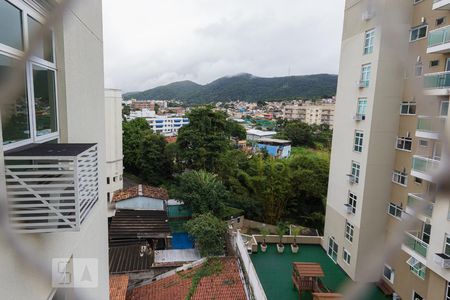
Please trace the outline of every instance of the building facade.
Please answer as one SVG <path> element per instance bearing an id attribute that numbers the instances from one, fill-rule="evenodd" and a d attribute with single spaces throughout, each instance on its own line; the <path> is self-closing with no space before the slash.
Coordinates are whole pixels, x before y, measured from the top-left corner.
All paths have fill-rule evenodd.
<path id="1" fill-rule="evenodd" d="M 325 124 L 331 127 L 333 126 L 335 104 L 323 104 L 321 105 L 293 105 L 285 106 L 283 110 L 283 115 L 285 119 L 292 120 L 299 120 L 306 123 L 310 125 L 320 125 Z"/>
<path id="2" fill-rule="evenodd" d="M 326 251 L 345 271 L 353 280 L 376 282 L 380 279 L 393 290 L 397 299 L 450 299 L 450 229 L 448 200 L 433 196 L 436 189 L 436 171 L 443 157 L 441 139 L 448 114 L 450 53 L 450 0 L 394 0 L 366 1 L 346 0 L 335 119 L 324 238 Z M 401 247 L 379 267 L 375 275 L 367 276 L 367 267 L 374 257 L 380 256 L 384 247 L 394 239 L 401 239 Z M 398 231 L 404 220 L 414 220 L 414 226 L 398 236 Z"/>
<path id="3" fill-rule="evenodd" d="M 148 123 L 153 132 L 161 134 L 165 136 L 178 136 L 178 130 L 185 125 L 189 124 L 189 120 L 187 117 L 174 115 L 156 115 L 155 111 L 152 111 L 147 109 L 143 109 L 139 111 L 134 111 L 130 112 L 130 119 L 140 118 L 144 118 Z"/>
<path id="4" fill-rule="evenodd" d="M 102 25 L 102 4 L 100 0 L 78 0 L 48 31 L 42 28 L 49 14 L 59 2 L 40 0 L 0 0 L 0 88 L 2 92 L 18 84 L 19 88 L 7 97 L 2 93 L 1 105 L 0 158 L 0 195 L 2 212 L 9 212 L 2 216 L 2 226 L 0 230 L 0 299 L 109 299 L 108 270 L 106 184 L 105 161 L 105 116 Z M 73 285 L 80 274 L 75 270 L 79 265 L 80 259 L 89 259 L 94 264 L 87 266 L 91 275 L 90 288 L 80 288 Z M 47 33 L 39 39 L 24 69 L 14 69 L 35 35 L 40 30 Z M 51 271 L 53 259 L 57 259 L 57 281 L 52 283 Z M 20 72 L 20 76 L 12 78 L 13 70 Z"/>
<path id="5" fill-rule="evenodd" d="M 107 199 L 108 203 L 111 202 L 114 192 L 123 188 L 123 162 L 122 139 L 122 94 L 120 90 L 112 89 L 105 89 L 105 100 L 106 142 L 106 177 Z M 114 213 L 110 203 L 108 218 Z"/>

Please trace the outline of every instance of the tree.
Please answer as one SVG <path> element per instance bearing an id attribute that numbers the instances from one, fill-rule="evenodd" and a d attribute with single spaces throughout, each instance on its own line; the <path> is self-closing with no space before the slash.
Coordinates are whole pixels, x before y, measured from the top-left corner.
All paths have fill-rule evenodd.
<path id="1" fill-rule="evenodd" d="M 230 139 L 234 136 L 239 137 L 243 137 L 243 129 L 239 128 L 237 123 L 227 120 L 227 116 L 223 112 L 213 111 L 211 107 L 201 107 L 192 110 L 187 116 L 189 119 L 189 124 L 180 128 L 177 140 L 177 144 L 180 151 L 180 158 L 185 168 L 198 170 L 202 169 L 210 171 L 214 171 L 216 167 L 218 156 L 223 152 L 231 149 Z"/>
<path id="2" fill-rule="evenodd" d="M 152 133 L 151 131 L 146 131 L 140 143 L 140 146 L 138 154 L 138 165 L 140 177 L 148 183 L 155 185 L 159 185 L 172 176 L 172 163 L 167 155 L 165 151 L 166 143 L 164 139 L 161 135 Z"/>
<path id="3" fill-rule="evenodd" d="M 210 212 L 221 218 L 224 210 L 224 204 L 229 200 L 229 193 L 221 181 L 217 177 L 217 175 L 201 170 L 202 171 L 193 171 L 185 173 L 179 177 L 179 182 L 178 191 L 176 191 L 177 197 L 183 200 L 186 205 L 190 206 L 194 214 L 201 214 Z"/>
<path id="4" fill-rule="evenodd" d="M 123 122 L 123 144 L 124 166 L 126 170 L 132 173 L 137 174 L 139 173 L 138 163 L 138 159 L 140 148 L 140 144 L 144 135 L 148 132 L 151 132 L 150 126 L 145 119 L 141 118 L 137 118 L 130 121 Z"/>
<path id="5" fill-rule="evenodd" d="M 276 126 L 279 133 L 277 137 L 281 138 L 285 138 L 291 140 L 293 146 L 299 146 L 313 148 L 320 148 L 320 147 L 328 149 L 331 148 L 332 131 L 330 130 L 328 125 L 309 125 L 303 122 L 296 120 L 292 121 L 278 121 Z"/>
<path id="6" fill-rule="evenodd" d="M 196 245 L 198 245 L 199 250 L 201 255 L 206 257 L 213 256 L 222 255 L 224 252 L 225 234 L 227 230 L 226 223 L 222 221 L 210 213 L 205 213 L 198 216 L 191 220 L 185 223 L 185 227 L 190 235 L 194 237 Z"/>

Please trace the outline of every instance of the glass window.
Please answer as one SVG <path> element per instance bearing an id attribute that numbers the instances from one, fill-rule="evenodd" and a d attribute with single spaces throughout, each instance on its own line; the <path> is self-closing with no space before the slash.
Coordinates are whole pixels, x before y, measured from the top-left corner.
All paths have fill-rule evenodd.
<path id="1" fill-rule="evenodd" d="M 351 258 L 351 256 L 349 252 L 344 248 L 343 253 L 343 260 L 348 264 L 350 264 Z"/>
<path id="2" fill-rule="evenodd" d="M 3 143 L 4 145 L 28 139 L 30 138 L 30 134 L 28 102 L 26 92 L 26 87 L 24 86 L 25 80 L 25 74 L 23 74 L 23 80 L 21 83 L 20 94 L 16 97 L 5 103 L 0 103 L 0 109 L 2 121 Z M 0 85 L 6 81 L 11 71 L 12 65 L 16 62 L 11 58 L 1 55 L 0 56 Z"/>
<path id="3" fill-rule="evenodd" d="M 363 144 L 363 132 L 358 130 L 356 132 L 355 130 L 354 143 L 353 150 L 357 152 L 362 152 Z"/>
<path id="4" fill-rule="evenodd" d="M 43 38 L 38 42 L 34 52 L 34 55 L 40 58 L 48 61 L 53 62 L 53 37 L 51 31 L 47 31 Z M 42 30 L 43 25 L 34 19 L 28 16 L 28 25 L 29 37 L 36 33 Z"/>
<path id="5" fill-rule="evenodd" d="M 0 0 L 0 43 L 19 50 L 23 50 L 24 46 L 23 46 L 22 23 L 22 15 L 20 10 L 7 1 L 3 0 Z"/>
<path id="6" fill-rule="evenodd" d="M 446 18 L 444 17 L 439 17 L 441 18 L 437 18 L 435 22 L 436 26 L 439 26 L 444 24 L 446 20 Z"/>
<path id="7" fill-rule="evenodd" d="M 416 63 L 415 66 L 415 76 L 419 77 L 422 76 L 423 69 L 423 65 L 420 61 L 419 63 Z"/>
<path id="8" fill-rule="evenodd" d="M 383 276 L 392 283 L 393 283 L 394 279 L 394 273 L 393 269 L 389 266 L 388 265 L 384 265 Z"/>
<path id="9" fill-rule="evenodd" d="M 353 240 L 354 229 L 354 225 L 350 224 L 346 219 L 345 230 L 345 238 L 350 242 L 354 241 Z"/>
<path id="10" fill-rule="evenodd" d="M 365 117 L 366 113 L 367 105 L 367 98 L 359 98 L 357 102 L 357 114 L 363 117 Z"/>
<path id="11" fill-rule="evenodd" d="M 450 235 L 446 233 L 445 238 L 444 253 L 448 256 L 450 257 Z"/>
<path id="12" fill-rule="evenodd" d="M 426 266 L 421 263 L 416 259 L 414 257 L 410 257 L 407 261 L 407 263 L 410 267 L 410 271 L 418 276 L 419 278 L 424 279 L 425 279 L 426 271 Z M 422 298 L 413 298 L 414 300 L 419 299 L 424 299 Z"/>
<path id="13" fill-rule="evenodd" d="M 337 260 L 338 249 L 338 245 L 335 241 L 333 237 L 330 237 L 329 240 L 328 250 L 328 254 L 332 259 L 335 263 Z"/>
<path id="14" fill-rule="evenodd" d="M 447 282 L 446 295 L 446 296 L 445 300 L 450 300 L 450 282 Z"/>
<path id="15" fill-rule="evenodd" d="M 427 25 L 422 25 L 411 29 L 410 32 L 410 42 L 412 42 L 422 38 L 425 38 L 427 34 Z"/>
<path id="16" fill-rule="evenodd" d="M 439 65 L 439 60 L 431 60 L 429 64 L 430 67 L 435 67 Z"/>
<path id="17" fill-rule="evenodd" d="M 412 300 L 424 300 L 424 298 L 416 292 L 414 290 L 413 295 L 413 296 Z"/>
<path id="18" fill-rule="evenodd" d="M 404 172 L 396 170 L 393 171 L 392 180 L 393 182 L 401 185 L 406 186 L 407 184 L 407 179 L 408 175 Z"/>
<path id="19" fill-rule="evenodd" d="M 396 145 L 396 149 L 406 151 L 411 151 L 412 147 L 412 138 L 408 137 L 397 137 Z"/>
<path id="20" fill-rule="evenodd" d="M 375 29 L 372 29 L 365 32 L 364 52 L 364 54 L 369 54 L 373 52 L 374 41 L 375 33 Z"/>
<path id="21" fill-rule="evenodd" d="M 401 105 L 401 109 L 400 114 L 403 115 L 415 115 L 416 113 L 416 103 L 414 102 L 402 102 Z"/>
<path id="22" fill-rule="evenodd" d="M 440 115 L 444 117 L 447 117 L 448 116 L 449 102 L 450 101 L 442 101 L 441 104 L 440 111 Z"/>
<path id="23" fill-rule="evenodd" d="M 348 199 L 348 203 L 349 205 L 352 209 L 352 213 L 354 214 L 356 213 L 357 197 L 356 195 L 351 192 L 349 192 Z"/>
<path id="24" fill-rule="evenodd" d="M 401 218 L 402 214 L 402 207 L 397 205 L 393 203 L 390 203 L 388 209 L 388 214 L 392 216 L 397 218 Z"/>
<path id="25" fill-rule="evenodd" d="M 359 182 L 360 170 L 360 164 L 354 161 L 352 161 L 352 163 L 351 174 L 356 184 L 357 183 Z"/>
<path id="26" fill-rule="evenodd" d="M 367 87 L 369 86 L 371 70 L 371 64 L 365 64 L 367 65 L 363 65 L 361 69 L 361 85 L 365 86 L 363 87 Z"/>
<path id="27" fill-rule="evenodd" d="M 36 127 L 36 135 L 40 136 L 57 131 L 56 98 L 55 93 L 55 72 L 51 70 L 34 65 L 33 66 L 33 84 L 35 113 Z"/>

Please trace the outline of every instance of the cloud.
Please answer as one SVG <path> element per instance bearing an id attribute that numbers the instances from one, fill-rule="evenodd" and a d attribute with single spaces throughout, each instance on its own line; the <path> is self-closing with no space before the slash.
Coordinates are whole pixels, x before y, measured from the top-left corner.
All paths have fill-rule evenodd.
<path id="1" fill-rule="evenodd" d="M 128 1 L 117 0 L 103 1 L 104 21 L 105 83 L 108 87 L 120 88 L 125 91 L 142 90 L 180 80 L 190 80 L 203 84 L 224 76 L 245 72 L 267 77 L 316 73 L 337 73 L 338 66 L 344 4 L 344 0 L 326 0 L 322 1 L 304 0 L 135 0 Z"/>

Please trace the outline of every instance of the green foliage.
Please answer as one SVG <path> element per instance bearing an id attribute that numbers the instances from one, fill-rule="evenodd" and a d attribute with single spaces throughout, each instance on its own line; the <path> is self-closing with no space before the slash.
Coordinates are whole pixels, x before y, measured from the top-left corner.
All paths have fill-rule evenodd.
<path id="1" fill-rule="evenodd" d="M 125 169 L 130 172 L 134 174 L 138 174 L 138 159 L 140 147 L 140 143 L 142 139 L 146 132 L 151 131 L 150 127 L 146 120 L 141 118 L 138 118 L 128 122 L 123 122 L 122 129 L 123 127 L 123 145 L 124 165 Z"/>
<path id="2" fill-rule="evenodd" d="M 209 258 L 201 267 L 190 276 L 192 278 L 191 285 L 189 289 L 188 293 L 185 299 L 190 300 L 194 294 L 196 290 L 198 285 L 202 278 L 211 276 L 216 274 L 220 274 L 221 273 L 223 269 L 223 265 L 219 259 L 215 258 Z M 183 278 L 187 276 L 180 275 L 182 274 L 180 273 L 178 274 Z"/>
<path id="3" fill-rule="evenodd" d="M 174 99 L 182 101 L 185 103 L 195 104 L 237 100 L 250 101 L 250 102 L 276 100 L 291 100 L 304 98 L 315 99 L 335 95 L 337 83 L 337 76 L 328 74 L 320 74 L 301 76 L 295 76 L 268 78 L 257 77 L 250 74 L 242 74 L 235 76 L 223 77 L 205 85 L 199 85 L 190 81 L 175 82 L 170 84 L 141 92 L 128 93 L 124 95 L 124 99 Z"/>
<path id="4" fill-rule="evenodd" d="M 277 124 L 277 128 L 279 132 L 277 135 L 278 138 L 288 139 L 292 141 L 292 146 L 297 146 L 315 148 L 323 148 L 327 149 L 331 148 L 331 144 L 332 132 L 327 125 L 309 125 L 300 121 L 294 120 L 296 121 L 279 121 Z"/>
<path id="5" fill-rule="evenodd" d="M 227 116 L 222 112 L 213 111 L 211 107 L 202 107 L 194 109 L 187 115 L 190 121 L 188 125 L 181 128 L 178 135 L 177 144 L 179 149 L 180 159 L 184 168 L 199 170 L 204 169 L 210 171 L 215 170 L 220 153 L 231 149 L 230 138 L 234 136 L 241 137 L 245 135 L 245 130 L 237 123 L 227 120 Z"/>
<path id="6" fill-rule="evenodd" d="M 299 226 L 293 226 L 291 230 L 291 234 L 294 236 L 294 245 L 296 245 L 297 244 L 296 239 L 297 236 L 301 233 L 301 229 L 303 229 Z"/>
<path id="7" fill-rule="evenodd" d="M 266 243 L 265 240 L 268 234 L 269 236 L 270 232 L 266 227 L 262 227 L 264 228 L 261 228 L 260 233 L 262 235 L 263 239 L 263 245 L 267 244 Z"/>
<path id="8" fill-rule="evenodd" d="M 224 252 L 225 234 L 227 230 L 227 227 L 225 222 L 216 217 L 211 213 L 205 213 L 197 216 L 193 219 L 185 223 L 185 227 L 190 235 L 194 237 L 195 241 L 199 248 L 200 254 L 207 257 L 212 256 L 222 255 Z"/>
<path id="9" fill-rule="evenodd" d="M 222 217 L 224 210 L 224 204 L 229 200 L 229 193 L 217 176 L 202 170 L 200 171 L 193 171 L 182 174 L 179 178 L 179 185 L 177 188 L 176 194 L 178 198 L 183 200 L 185 204 L 189 206 L 194 214 L 201 214 L 211 212 L 217 216 Z"/>
<path id="10" fill-rule="evenodd" d="M 284 235 L 286 232 L 287 228 L 286 223 L 282 222 L 279 222 L 276 229 L 277 235 L 279 236 L 280 240 L 280 244 L 282 243 L 282 239 Z"/>

